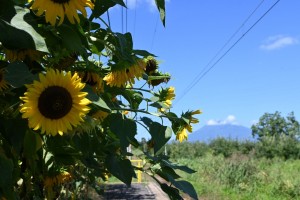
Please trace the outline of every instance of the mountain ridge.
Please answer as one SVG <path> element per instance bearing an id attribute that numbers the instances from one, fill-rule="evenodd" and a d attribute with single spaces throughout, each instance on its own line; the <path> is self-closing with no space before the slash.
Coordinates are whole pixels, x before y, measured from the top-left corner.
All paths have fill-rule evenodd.
<path id="1" fill-rule="evenodd" d="M 208 142 L 217 138 L 223 137 L 221 138 L 236 140 L 240 141 L 244 141 L 248 140 L 252 141 L 256 140 L 252 135 L 252 131 L 251 129 L 244 126 L 238 125 L 226 124 L 222 124 L 224 125 L 206 125 L 196 131 L 195 131 L 189 135 L 188 140 L 190 142 L 194 142 L 199 141 L 204 142 Z"/>

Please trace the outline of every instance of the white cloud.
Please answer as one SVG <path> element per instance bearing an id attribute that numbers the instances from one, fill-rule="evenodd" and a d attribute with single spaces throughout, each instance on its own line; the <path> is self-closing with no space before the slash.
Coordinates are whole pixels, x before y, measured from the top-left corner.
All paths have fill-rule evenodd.
<path id="1" fill-rule="evenodd" d="M 143 3 L 143 1 L 146 1 L 144 0 L 127 0 L 127 7 L 130 9 L 136 9 L 134 8 L 139 7 L 139 5 Z"/>
<path id="2" fill-rule="evenodd" d="M 138 2 L 138 0 L 127 0 L 127 6 L 129 9 L 133 9 L 137 6 Z"/>
<path id="3" fill-rule="evenodd" d="M 205 123 L 208 125 L 217 125 L 220 123 L 217 121 L 212 119 L 210 120 L 209 120 Z"/>
<path id="4" fill-rule="evenodd" d="M 141 6 L 139 5 L 146 3 L 144 4 L 148 4 L 147 5 L 151 11 L 153 11 L 157 9 L 156 7 L 155 0 L 127 0 L 127 7 L 130 9 L 136 9 L 134 8 Z M 164 1 L 167 3 L 171 1 L 169 0 Z"/>
<path id="5" fill-rule="evenodd" d="M 148 4 L 149 5 L 154 8 L 156 7 L 155 0 L 146 0 Z"/>
<path id="6" fill-rule="evenodd" d="M 266 50 L 273 50 L 282 48 L 288 46 L 296 44 L 299 42 L 297 38 L 289 36 L 276 35 L 276 36 L 269 37 L 261 46 L 260 44 L 260 48 Z"/>
<path id="7" fill-rule="evenodd" d="M 207 125 L 223 125 L 227 124 L 236 125 L 238 124 L 235 116 L 233 115 L 229 115 L 223 120 L 217 120 L 211 119 L 206 122 Z"/>
<path id="8" fill-rule="evenodd" d="M 155 0 L 127 0 L 127 7 L 130 9 L 134 9 L 140 6 L 140 5 L 145 3 L 150 9 L 151 10 L 155 9 L 156 7 Z"/>

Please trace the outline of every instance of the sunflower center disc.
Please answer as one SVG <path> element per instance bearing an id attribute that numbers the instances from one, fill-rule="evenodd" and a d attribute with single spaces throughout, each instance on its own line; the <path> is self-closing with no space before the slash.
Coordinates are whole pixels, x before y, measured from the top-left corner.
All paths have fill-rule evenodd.
<path id="1" fill-rule="evenodd" d="M 69 2 L 71 0 L 50 0 L 55 3 L 62 4 Z"/>
<path id="2" fill-rule="evenodd" d="M 73 102 L 70 93 L 65 88 L 58 86 L 51 86 L 47 88 L 41 93 L 41 94 L 38 100 L 38 108 L 40 112 L 44 117 L 52 119 L 59 119 L 63 117 L 68 114 L 72 107 Z"/>

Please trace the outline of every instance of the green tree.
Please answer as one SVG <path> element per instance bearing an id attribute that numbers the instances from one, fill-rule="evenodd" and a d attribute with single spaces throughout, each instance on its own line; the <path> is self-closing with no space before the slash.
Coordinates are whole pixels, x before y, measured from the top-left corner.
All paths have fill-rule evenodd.
<path id="1" fill-rule="evenodd" d="M 255 138 L 256 135 L 260 141 L 263 137 L 269 136 L 273 136 L 276 138 L 285 135 L 285 136 L 296 137 L 299 135 L 299 123 L 296 119 L 293 112 L 289 113 L 287 117 L 286 118 L 282 117 L 280 112 L 276 111 L 274 114 L 270 113 L 266 113 L 261 117 L 260 118 L 258 123 L 253 125 L 252 124 L 251 130 L 252 128 L 252 134 Z"/>
<path id="2" fill-rule="evenodd" d="M 260 157 L 265 157 L 269 158 L 280 157 L 285 159 L 289 159 L 291 158 L 295 159 L 299 158 L 299 142 L 298 138 L 299 134 L 299 123 L 296 119 L 292 111 L 286 118 L 281 116 L 280 112 L 276 111 L 274 114 L 266 113 L 260 118 L 259 122 L 251 127 L 253 136 L 257 136 L 259 140 L 256 147 L 256 155 Z"/>

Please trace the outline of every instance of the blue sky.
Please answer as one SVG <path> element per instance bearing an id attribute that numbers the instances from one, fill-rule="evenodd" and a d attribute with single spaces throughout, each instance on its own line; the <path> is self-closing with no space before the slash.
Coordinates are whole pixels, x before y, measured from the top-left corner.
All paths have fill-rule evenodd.
<path id="1" fill-rule="evenodd" d="M 183 1 L 170 0 L 166 2 L 166 27 L 164 28 L 158 19 L 158 13 L 152 0 L 127 0 L 128 7 L 127 14 L 127 30 L 133 34 L 134 45 L 135 49 L 145 49 L 155 54 L 161 62 L 160 69 L 171 74 L 172 78 L 166 86 L 175 86 L 177 98 L 181 98 L 178 102 L 175 98 L 173 111 L 179 114 L 185 110 L 201 109 L 203 114 L 199 115 L 200 123 L 193 128 L 196 130 L 207 124 L 211 125 L 218 124 L 238 124 L 249 127 L 255 122 L 266 112 L 280 111 L 284 117 L 293 110 L 298 120 L 300 120 L 300 23 L 299 0 L 280 1 L 217 65 L 198 82 L 189 92 L 182 96 L 194 80 L 225 43 L 240 26 L 262 0 L 213 0 L 201 1 L 197 0 Z M 252 17 L 244 25 L 220 55 L 224 52 L 256 22 L 276 1 L 272 0 L 265 0 Z M 122 9 L 118 7 L 110 10 L 111 25 L 113 30 L 122 32 Z M 125 11 L 123 9 L 123 32 L 126 32 Z"/>

